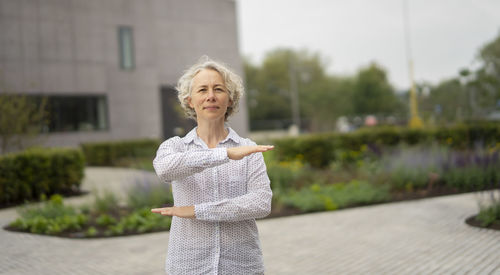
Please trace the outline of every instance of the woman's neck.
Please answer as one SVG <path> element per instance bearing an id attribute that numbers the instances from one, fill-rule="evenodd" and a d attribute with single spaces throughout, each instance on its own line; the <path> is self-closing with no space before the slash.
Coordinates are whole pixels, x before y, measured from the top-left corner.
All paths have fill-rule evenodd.
<path id="1" fill-rule="evenodd" d="M 215 148 L 219 142 L 223 140 L 227 137 L 228 133 L 224 126 L 224 121 L 216 121 L 218 122 L 212 121 L 207 122 L 205 121 L 198 121 L 197 134 L 205 143 L 209 148 Z"/>

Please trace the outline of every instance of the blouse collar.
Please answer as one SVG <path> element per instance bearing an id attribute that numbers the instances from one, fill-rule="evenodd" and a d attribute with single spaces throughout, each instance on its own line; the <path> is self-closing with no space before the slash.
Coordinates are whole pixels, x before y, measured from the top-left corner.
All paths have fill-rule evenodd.
<path id="1" fill-rule="evenodd" d="M 194 142 L 199 145 L 201 145 L 201 140 L 198 135 L 196 131 L 197 127 L 195 127 L 184 137 L 182 139 L 185 144 L 190 144 L 188 143 Z M 227 126 L 226 127 L 226 128 L 229 132 L 226 138 L 219 143 L 222 144 L 226 142 L 230 139 L 236 143 L 236 144 L 240 144 L 241 142 L 241 138 L 231 127 Z"/>

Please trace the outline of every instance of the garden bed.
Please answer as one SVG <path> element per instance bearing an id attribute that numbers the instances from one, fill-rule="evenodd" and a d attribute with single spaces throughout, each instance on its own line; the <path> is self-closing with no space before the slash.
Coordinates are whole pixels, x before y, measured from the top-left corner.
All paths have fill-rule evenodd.
<path id="1" fill-rule="evenodd" d="M 474 227 L 490 229 L 495 230 L 500 230 L 500 221 L 496 221 L 491 224 L 487 226 L 484 226 L 481 221 L 477 218 L 478 216 L 477 214 L 466 219 L 466 224 L 467 224 Z"/>
<path id="2" fill-rule="evenodd" d="M 6 231 L 21 232 L 48 235 L 67 238 L 91 238 L 114 237 L 134 235 L 140 234 L 157 232 L 169 230 L 170 226 L 170 219 L 167 217 L 159 217 L 159 215 L 152 214 L 148 208 L 138 210 L 134 210 L 127 207 L 119 207 L 103 215 L 97 212 L 90 213 L 82 218 L 85 222 L 76 226 L 70 225 L 62 231 L 57 232 L 51 231 L 47 231 L 49 223 L 45 222 L 35 222 L 29 227 L 23 227 L 22 222 L 15 222 L 5 227 Z"/>
<path id="3" fill-rule="evenodd" d="M 18 208 L 19 218 L 8 225 L 5 229 L 13 231 L 73 238 L 85 238 L 123 236 L 170 230 L 171 218 L 152 213 L 150 208 L 171 205 L 173 201 L 169 186 L 155 182 L 142 182 L 137 183 L 128 191 L 126 201 L 120 202 L 115 194 L 108 191 L 93 194 L 95 198 L 93 204 L 86 204 L 78 206 L 65 205 L 62 196 L 54 195 L 48 200 L 44 200 L 42 204 L 32 205 L 26 205 Z"/>
<path id="4" fill-rule="evenodd" d="M 264 154 L 273 192 L 273 208 L 269 218 L 324 211 L 330 211 L 368 205 L 425 198 L 486 190 L 499 189 L 498 183 L 500 176 L 499 143 L 495 147 L 460 150 L 454 150 L 439 145 L 378 147 L 374 145 L 363 145 L 357 150 L 337 151 L 335 160 L 323 168 L 316 168 L 306 163 L 299 154 L 294 160 L 279 161 L 272 151 Z M 168 186 L 142 182 L 129 192 L 127 203 L 118 209 L 118 201 L 110 194 L 96 198 L 95 205 L 82 208 L 69 210 L 62 204 L 62 199 L 55 199 L 53 203 L 47 202 L 48 209 L 36 209 L 19 213 L 22 218 L 11 224 L 7 229 L 27 232 L 75 238 L 120 236 L 168 230 L 170 226 L 170 218 L 152 213 L 150 209 L 172 204 L 173 200 Z M 486 228 L 497 229 L 499 217 L 488 215 L 489 219 L 497 222 L 492 226 L 477 222 L 471 218 L 467 223 L 473 225 L 481 225 Z M 56 222 L 48 221 L 55 218 Z"/>

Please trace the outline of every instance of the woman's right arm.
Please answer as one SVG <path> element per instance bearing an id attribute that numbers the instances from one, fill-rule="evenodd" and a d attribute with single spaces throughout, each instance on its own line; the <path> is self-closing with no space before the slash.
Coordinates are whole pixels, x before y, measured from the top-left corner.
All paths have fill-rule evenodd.
<path id="1" fill-rule="evenodd" d="M 167 140 L 161 144 L 153 161 L 153 165 L 156 172 L 160 179 L 164 182 L 169 182 L 175 180 L 179 180 L 204 170 L 204 169 L 220 165 L 229 161 L 229 160 L 226 148 L 203 149 L 186 151 L 186 146 L 179 137 L 174 137 Z"/>

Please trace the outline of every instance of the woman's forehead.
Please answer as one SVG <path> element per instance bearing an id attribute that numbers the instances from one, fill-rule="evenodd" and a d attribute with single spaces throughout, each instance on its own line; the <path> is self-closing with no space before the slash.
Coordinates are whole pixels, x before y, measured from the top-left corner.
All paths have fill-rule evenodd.
<path id="1" fill-rule="evenodd" d="M 218 71 L 210 69 L 203 69 L 198 72 L 198 74 L 197 72 L 193 78 L 193 84 L 196 85 L 205 85 L 210 83 L 211 84 L 219 84 L 224 85 L 224 81 L 222 76 Z"/>

